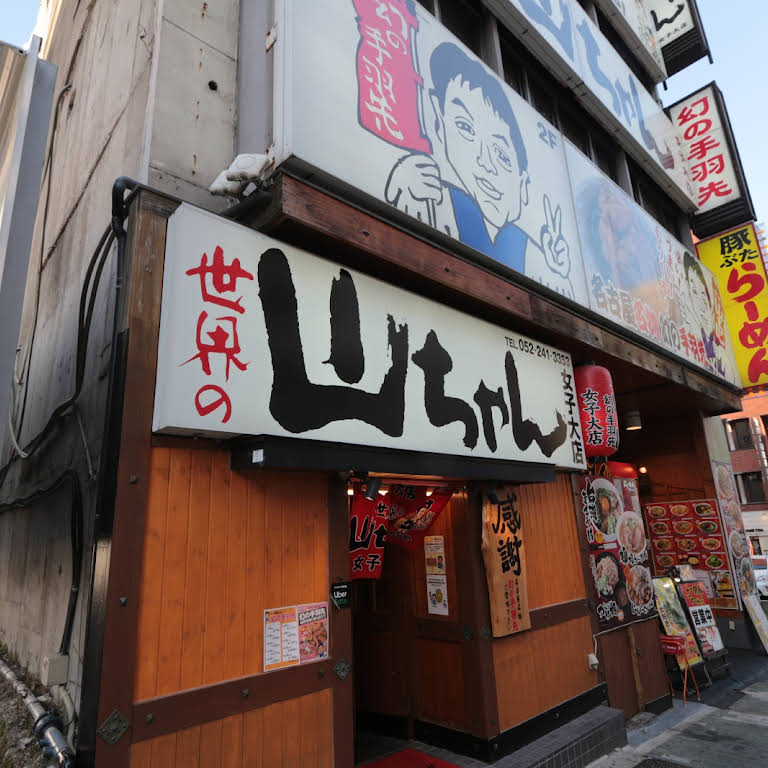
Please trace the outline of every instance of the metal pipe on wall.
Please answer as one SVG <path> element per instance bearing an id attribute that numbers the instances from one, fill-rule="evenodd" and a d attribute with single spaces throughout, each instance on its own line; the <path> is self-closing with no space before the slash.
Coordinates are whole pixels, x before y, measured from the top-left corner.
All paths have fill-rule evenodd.
<path id="1" fill-rule="evenodd" d="M 23 701 L 34 720 L 34 732 L 37 739 L 44 751 L 44 755 L 48 758 L 54 757 L 59 768 L 74 768 L 74 755 L 61 730 L 63 726 L 58 716 L 54 713 L 49 713 L 39 702 L 37 698 L 24 683 L 19 680 L 11 668 L 0 660 L 0 672 L 9 682 Z"/>

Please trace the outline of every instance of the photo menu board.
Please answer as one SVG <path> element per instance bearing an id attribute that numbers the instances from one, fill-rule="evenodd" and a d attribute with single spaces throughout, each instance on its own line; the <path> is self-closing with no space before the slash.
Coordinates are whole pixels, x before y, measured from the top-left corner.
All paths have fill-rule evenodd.
<path id="1" fill-rule="evenodd" d="M 643 507 L 650 537 L 654 573 L 662 577 L 668 568 L 689 565 L 701 576 L 710 580 L 712 588 L 712 606 L 718 608 L 739 608 L 726 549 L 725 534 L 715 498 L 702 500 L 682 501 L 648 504 Z"/>
<path id="2" fill-rule="evenodd" d="M 649 568 L 648 542 L 639 508 L 636 504 L 636 485 L 634 480 L 584 476 L 579 479 L 579 496 L 589 553 L 597 615 L 601 627 L 619 626 L 641 618 L 653 616 L 655 612 L 652 580 Z"/>

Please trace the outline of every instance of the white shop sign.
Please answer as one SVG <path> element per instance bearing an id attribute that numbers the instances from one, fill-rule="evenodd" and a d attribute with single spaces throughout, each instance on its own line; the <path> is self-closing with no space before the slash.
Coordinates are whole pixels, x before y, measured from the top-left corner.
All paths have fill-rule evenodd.
<path id="1" fill-rule="evenodd" d="M 688 0 L 646 0 L 649 13 L 658 45 L 664 46 L 677 39 L 687 32 L 695 28 L 695 22 Z"/>
<path id="2" fill-rule="evenodd" d="M 585 467 L 579 424 L 573 402 L 572 365 L 569 354 L 327 261 L 183 203 L 168 221 L 153 430 L 172 434 L 292 436 L 317 440 L 455 455 L 544 463 L 573 468 Z"/>

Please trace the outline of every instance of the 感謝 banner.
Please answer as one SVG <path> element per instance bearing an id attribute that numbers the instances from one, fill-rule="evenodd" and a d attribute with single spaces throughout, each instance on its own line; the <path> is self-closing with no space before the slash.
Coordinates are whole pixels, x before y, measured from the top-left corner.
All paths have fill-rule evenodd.
<path id="1" fill-rule="evenodd" d="M 154 431 L 182 434 L 291 436 L 317 440 L 465 456 L 527 461 L 574 468 L 585 466 L 574 390 L 572 362 L 566 353 L 335 264 L 188 205 L 181 205 L 168 220 L 154 418 Z"/>
<path id="2" fill-rule="evenodd" d="M 505 636 L 530 628 L 531 624 L 528 605 L 523 524 L 517 496 L 512 487 L 497 490 L 495 496 L 486 498 L 483 505 L 482 549 L 489 595 L 492 630 L 493 637 Z"/>

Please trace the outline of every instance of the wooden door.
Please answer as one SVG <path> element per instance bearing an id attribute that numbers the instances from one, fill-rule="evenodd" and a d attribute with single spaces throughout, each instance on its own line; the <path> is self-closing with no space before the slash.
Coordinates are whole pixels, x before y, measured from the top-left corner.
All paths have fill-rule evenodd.
<path id="1" fill-rule="evenodd" d="M 402 726 L 398 721 L 410 715 L 405 655 L 411 636 L 410 585 L 405 584 L 409 573 L 408 552 L 396 545 L 386 544 L 381 580 L 360 581 L 355 584 L 354 628 L 356 709 L 363 724 L 371 716 L 385 716 L 377 721 L 376 728 L 398 734 Z"/>
<path id="2" fill-rule="evenodd" d="M 631 650 L 629 637 L 626 628 L 618 628 L 599 636 L 599 657 L 608 688 L 609 703 L 612 707 L 623 710 L 626 720 L 637 714 L 639 710 L 637 693 L 633 671 Z"/>
<path id="3" fill-rule="evenodd" d="M 646 621 L 633 624 L 631 628 L 635 641 L 637 662 L 640 675 L 641 688 L 640 697 L 644 708 L 668 695 L 669 691 L 665 668 L 665 661 L 661 650 L 658 621 L 655 617 Z"/>

